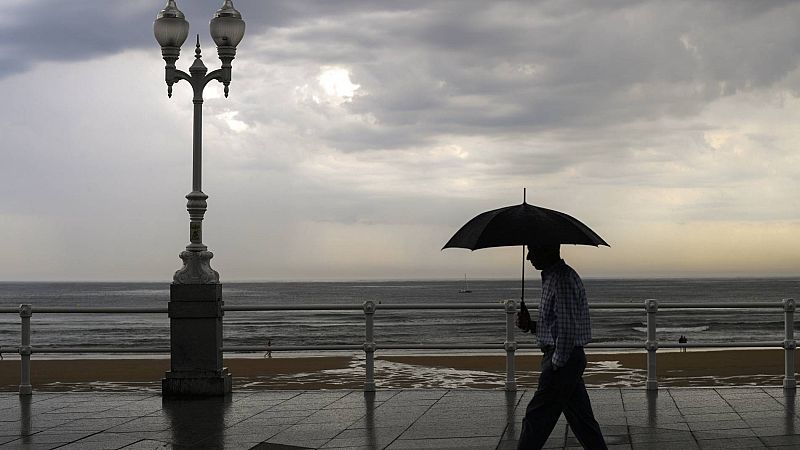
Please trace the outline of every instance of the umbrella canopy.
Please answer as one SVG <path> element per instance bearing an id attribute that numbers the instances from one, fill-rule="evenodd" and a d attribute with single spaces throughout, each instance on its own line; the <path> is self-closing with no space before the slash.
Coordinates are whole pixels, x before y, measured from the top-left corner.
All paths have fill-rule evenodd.
<path id="1" fill-rule="evenodd" d="M 566 244 L 589 245 L 595 246 L 608 245 L 601 237 L 577 219 L 561 212 L 524 203 L 497 209 L 482 213 L 472 219 L 458 230 L 443 248 L 465 248 L 473 250 L 492 247 L 523 245 L 543 245 Z"/>

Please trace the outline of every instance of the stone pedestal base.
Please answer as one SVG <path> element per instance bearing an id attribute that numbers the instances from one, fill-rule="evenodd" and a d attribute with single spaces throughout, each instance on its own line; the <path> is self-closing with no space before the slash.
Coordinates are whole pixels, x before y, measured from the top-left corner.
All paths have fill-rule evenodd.
<path id="1" fill-rule="evenodd" d="M 232 392 L 232 380 L 231 375 L 225 367 L 217 374 L 206 374 L 195 372 L 178 372 L 168 371 L 162 381 L 162 396 L 222 396 Z"/>
<path id="2" fill-rule="evenodd" d="M 223 367 L 222 342 L 222 329 L 223 307 L 221 284 L 182 284 L 172 283 L 168 308 L 170 320 L 170 338 L 171 356 L 170 369 L 162 380 L 162 395 L 167 396 L 213 396 L 229 394 L 232 390 L 231 376 L 227 369 Z"/>

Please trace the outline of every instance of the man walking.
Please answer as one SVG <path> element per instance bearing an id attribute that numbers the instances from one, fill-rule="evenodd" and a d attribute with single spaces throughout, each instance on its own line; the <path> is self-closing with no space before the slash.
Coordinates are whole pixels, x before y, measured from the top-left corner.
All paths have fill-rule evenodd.
<path id="1" fill-rule="evenodd" d="M 591 341 L 591 328 L 588 305 L 583 284 L 578 274 L 560 258 L 560 245 L 528 246 L 528 259 L 536 269 L 541 271 L 542 281 L 542 296 L 538 311 L 538 325 L 536 333 L 543 355 L 538 387 L 526 410 L 517 450 L 529 450 L 542 448 L 563 412 L 573 432 L 583 447 L 594 450 L 607 448 L 599 426 L 595 419 L 582 376 L 586 366 L 586 359 L 583 346 Z M 518 317 L 518 326 L 526 331 L 530 328 L 530 320 L 523 315 Z"/>

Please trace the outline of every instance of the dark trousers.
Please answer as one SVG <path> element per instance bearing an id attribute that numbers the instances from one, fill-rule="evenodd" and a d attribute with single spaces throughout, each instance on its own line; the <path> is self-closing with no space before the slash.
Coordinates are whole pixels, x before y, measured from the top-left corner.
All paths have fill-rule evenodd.
<path id="1" fill-rule="evenodd" d="M 586 366 L 586 357 L 582 347 L 575 347 L 566 365 L 554 371 L 551 360 L 553 353 L 553 349 L 546 349 L 542 361 L 538 387 L 526 410 L 517 450 L 530 450 L 542 448 L 555 426 L 562 412 L 563 412 L 573 432 L 583 447 L 591 450 L 607 448 L 598 423 L 595 419 L 582 376 Z"/>

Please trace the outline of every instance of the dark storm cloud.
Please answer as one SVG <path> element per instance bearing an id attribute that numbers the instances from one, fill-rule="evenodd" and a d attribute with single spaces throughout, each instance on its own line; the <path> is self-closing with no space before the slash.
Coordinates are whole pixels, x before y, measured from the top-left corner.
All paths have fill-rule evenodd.
<path id="1" fill-rule="evenodd" d="M 107 1 L 85 0 L 24 0 L 11 5 L 4 5 L 3 18 L 0 22 L 0 38 L 4 43 L 0 49 L 0 77 L 26 70 L 36 62 L 81 60 L 106 55 L 133 48 L 157 48 L 150 25 L 166 2 L 159 0 L 127 0 Z M 258 34 L 271 27 L 281 27 L 316 17 L 334 18 L 356 11 L 361 11 L 374 7 L 373 1 L 361 0 L 328 2 L 239 0 L 234 2 L 236 8 L 243 12 L 248 34 Z M 208 23 L 212 14 L 223 3 L 219 0 L 178 0 L 177 4 L 190 23 L 190 35 L 200 33 L 201 42 L 209 42 Z M 389 4 L 379 7 L 390 10 L 402 6 Z M 413 3 L 404 3 L 403 8 L 414 7 Z"/>
<path id="2" fill-rule="evenodd" d="M 307 10 L 286 27 L 267 31 L 265 46 L 258 50 L 265 61 L 280 64 L 344 65 L 350 69 L 353 82 L 360 85 L 363 94 L 345 106 L 353 113 L 373 115 L 375 122 L 351 127 L 348 133 L 331 133 L 331 140 L 344 150 L 396 147 L 403 143 L 376 128 L 412 127 L 407 144 L 441 135 L 490 135 L 527 134 L 556 129 L 579 129 L 588 136 L 605 126 L 673 117 L 692 117 L 717 98 L 770 86 L 782 81 L 798 64 L 800 32 L 795 23 L 800 15 L 800 4 L 792 2 L 769 3 L 737 2 L 462 2 L 429 2 L 415 9 L 389 11 L 378 8 L 342 10 L 333 18 Z M 382 143 L 384 134 L 393 138 Z"/>
<path id="3" fill-rule="evenodd" d="M 138 1 L 123 2 L 69 1 L 52 0 L 48 1 L 21 1 L 5 12 L 0 29 L 0 40 L 6 43 L 0 57 L 0 77 L 25 70 L 37 62 L 80 60 L 114 53 L 127 48 L 145 45 L 147 39 L 152 39 L 152 31 L 141 27 L 155 16 L 152 2 Z"/>

